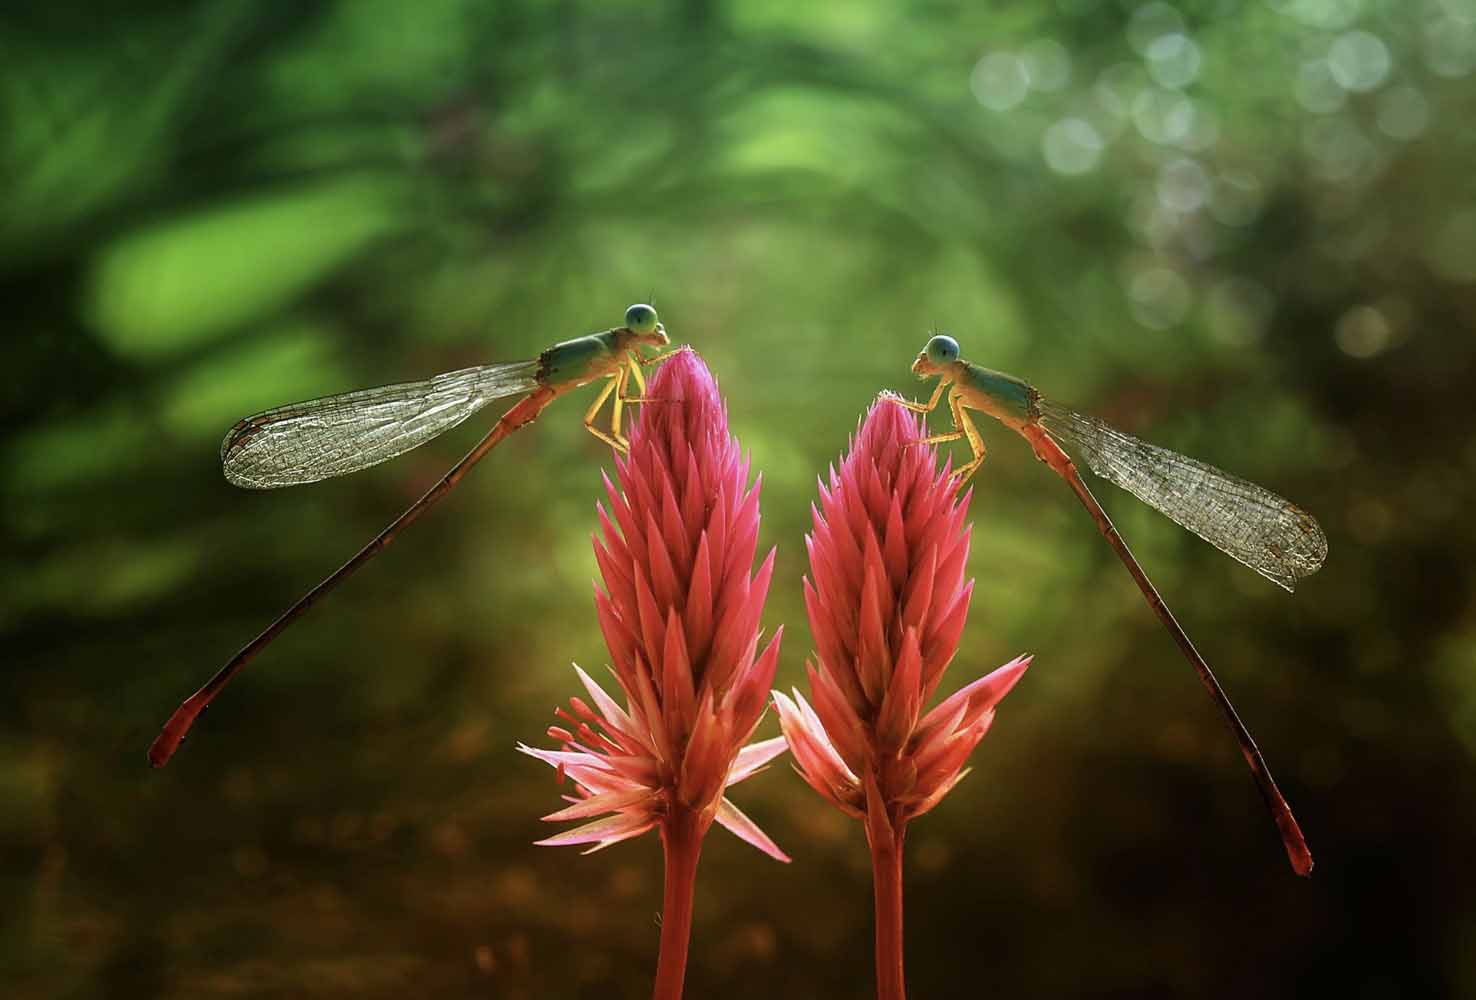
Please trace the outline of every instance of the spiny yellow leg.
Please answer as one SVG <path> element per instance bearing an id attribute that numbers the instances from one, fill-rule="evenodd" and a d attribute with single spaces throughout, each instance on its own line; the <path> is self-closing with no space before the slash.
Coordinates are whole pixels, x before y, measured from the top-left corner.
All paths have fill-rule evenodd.
<path id="1" fill-rule="evenodd" d="M 634 378 L 639 388 L 639 395 L 628 395 L 622 390 L 621 400 L 626 404 L 669 403 L 675 400 L 652 398 L 645 396 L 646 384 L 636 357 L 632 356 L 629 360 L 629 375 Z M 669 352 L 664 358 L 677 352 Z M 629 382 L 624 382 L 624 387 L 628 387 Z"/>
<path id="2" fill-rule="evenodd" d="M 644 395 L 644 379 L 633 359 L 628 369 L 622 370 L 615 378 L 617 385 L 615 394 L 611 430 L 613 435 L 623 443 L 622 451 L 628 450 L 629 440 L 622 432 L 622 425 L 625 406 L 632 404 L 663 403 L 674 402 L 668 399 L 652 399 Z M 634 376 L 641 388 L 641 395 L 628 395 L 629 376 Z"/>
<path id="3" fill-rule="evenodd" d="M 678 347 L 678 348 L 646 358 L 640 360 L 640 366 L 651 366 L 662 362 L 686 349 L 685 347 Z"/>
<path id="4" fill-rule="evenodd" d="M 940 379 L 929 401 L 925 404 L 912 401 L 899 397 L 895 400 L 902 406 L 911 411 L 926 414 L 932 412 L 938 405 L 948 383 Z"/>
<path id="5" fill-rule="evenodd" d="M 960 490 L 985 459 L 986 449 L 982 438 L 963 407 L 962 394 L 957 391 L 950 396 L 950 405 L 955 425 L 967 439 L 973 452 L 972 460 L 954 471 L 952 475 Z"/>
<path id="6" fill-rule="evenodd" d="M 622 429 L 625 407 L 630 404 L 667 401 L 647 399 L 644 395 L 645 381 L 636 357 L 632 355 L 627 358 L 627 365 L 609 377 L 609 381 L 586 413 L 584 420 L 585 427 L 593 435 L 609 444 L 622 454 L 628 452 L 629 442 Z M 606 432 L 594 426 L 597 415 L 606 402 L 613 396 L 610 430 Z M 640 388 L 640 395 L 627 395 L 627 387 L 632 376 Z"/>
<path id="7" fill-rule="evenodd" d="M 960 392 L 956 391 L 950 396 L 949 405 L 953 421 L 953 430 L 924 438 L 909 444 L 916 445 L 927 445 L 947 443 L 961 439 L 967 439 L 972 451 L 972 460 L 954 470 L 950 475 L 960 487 L 974 473 L 985 458 L 986 449 L 982 439 L 963 406 L 963 398 Z M 935 397 L 928 405 L 936 406 L 936 392 Z"/>
<path id="8" fill-rule="evenodd" d="M 622 434 L 621 429 L 624 407 L 627 402 L 626 389 L 629 379 L 629 369 L 623 366 L 614 377 L 615 386 L 614 399 L 612 407 L 611 434 L 620 444 L 621 452 L 628 452 L 629 440 Z"/>
<path id="9" fill-rule="evenodd" d="M 965 437 L 969 438 L 971 445 L 977 440 L 977 432 L 969 433 L 974 430 L 963 411 L 961 394 L 956 391 L 950 397 L 950 409 L 953 419 L 953 431 L 928 436 L 917 442 L 918 445 L 937 444 L 955 441 Z M 942 384 L 934 395 L 934 399 L 928 405 L 930 409 L 936 405 L 937 397 L 941 392 Z M 977 444 L 974 449 L 976 454 L 982 449 L 982 444 Z"/>
<path id="10" fill-rule="evenodd" d="M 639 395 L 644 397 L 646 390 L 646 384 L 643 373 L 641 371 L 641 366 L 637 361 L 636 355 L 632 354 L 627 356 L 627 361 L 631 374 L 635 380 L 638 388 Z M 628 399 L 627 402 L 632 401 Z"/>
<path id="11" fill-rule="evenodd" d="M 616 391 L 624 373 L 622 368 L 620 375 L 612 376 L 587 411 L 583 420 L 585 428 L 596 437 L 608 444 L 618 452 L 625 453 L 626 447 L 620 439 L 605 432 L 594 425 L 595 419 L 608 398 Z"/>

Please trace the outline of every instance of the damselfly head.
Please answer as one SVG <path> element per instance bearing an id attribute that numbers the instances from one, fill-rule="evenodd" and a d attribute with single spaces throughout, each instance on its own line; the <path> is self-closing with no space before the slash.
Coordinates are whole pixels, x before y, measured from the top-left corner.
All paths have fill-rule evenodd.
<path id="1" fill-rule="evenodd" d="M 635 343 L 662 346 L 669 344 L 669 340 L 653 306 L 642 303 L 630 305 L 625 314 L 625 328 L 635 335 Z"/>
<path id="2" fill-rule="evenodd" d="M 946 367 L 960 358 L 960 348 L 956 340 L 948 336 L 939 334 L 932 337 L 914 361 L 912 371 L 921 378 L 927 378 L 941 373 Z"/>

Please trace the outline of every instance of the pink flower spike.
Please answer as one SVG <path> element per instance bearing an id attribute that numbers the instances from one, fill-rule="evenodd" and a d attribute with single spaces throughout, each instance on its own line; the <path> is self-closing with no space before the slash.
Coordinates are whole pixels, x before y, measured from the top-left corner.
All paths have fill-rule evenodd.
<path id="1" fill-rule="evenodd" d="M 702 839 L 714 821 L 776 860 L 790 858 L 724 795 L 729 787 L 760 771 L 787 747 L 781 737 L 744 746 L 762 717 L 777 665 L 782 628 L 760 653 L 760 621 L 774 563 L 774 552 L 753 572 L 759 534 L 759 481 L 749 484 L 749 468 L 728 428 L 726 412 L 711 375 L 697 354 L 685 349 L 666 360 L 650 381 L 632 428 L 628 453 L 616 459 L 616 483 L 605 478 L 594 549 L 602 584 L 595 587 L 594 603 L 618 692 L 607 690 L 576 666 L 589 703 L 576 696 L 558 713 L 565 724 L 550 730 L 562 744 L 558 751 L 519 746 L 520 750 L 555 767 L 573 781 L 577 795 L 568 806 L 543 818 L 550 821 L 597 819 L 539 842 L 545 846 L 593 844 L 593 851 L 658 828 L 666 855 L 666 892 L 655 996 L 680 997 L 696 869 Z"/>
<path id="2" fill-rule="evenodd" d="M 936 806 L 965 775 L 967 759 L 992 724 L 996 707 L 1026 671 L 1031 658 L 1022 656 L 964 687 L 929 711 L 924 712 L 956 652 L 972 597 L 973 582 L 964 578 L 971 536 L 966 517 L 970 495 L 956 497 L 947 462 L 940 469 L 934 447 L 923 443 L 924 427 L 895 397 L 883 396 L 870 409 L 841 463 L 822 481 L 806 545 L 811 567 L 803 591 L 816 652 L 807 664 L 813 708 L 797 691 L 792 699 L 776 690 L 772 696 L 798 772 L 823 797 L 849 815 L 863 819 L 872 854 L 876 892 L 878 996 L 888 1000 L 903 998 L 901 922 L 901 851 L 908 823 Z"/>

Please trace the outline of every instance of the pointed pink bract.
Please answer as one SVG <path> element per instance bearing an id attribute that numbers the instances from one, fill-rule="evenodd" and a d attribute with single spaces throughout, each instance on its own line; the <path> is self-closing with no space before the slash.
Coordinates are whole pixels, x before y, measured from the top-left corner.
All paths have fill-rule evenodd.
<path id="1" fill-rule="evenodd" d="M 685 350 L 666 360 L 651 380 L 633 427 L 628 455 L 616 460 L 618 486 L 605 477 L 607 503 L 596 505 L 601 529 L 593 545 L 604 588 L 596 587 L 595 607 L 625 708 L 576 666 L 593 706 L 576 697 L 557 713 L 570 725 L 549 730 L 562 750 L 519 749 L 560 769 L 573 780 L 579 800 L 544 819 L 583 819 L 609 810 L 615 814 L 539 842 L 543 844 L 593 843 L 596 849 L 648 831 L 675 808 L 695 811 L 707 824 L 714 820 L 780 861 L 789 858 L 723 795 L 727 786 L 749 777 L 785 748 L 782 738 L 743 747 L 763 715 L 777 662 L 782 629 L 759 651 L 759 623 L 773 567 L 773 551 L 752 575 L 758 535 L 760 482 L 748 485 L 748 463 L 728 429 L 726 413 L 713 378 L 696 353 Z"/>
<path id="2" fill-rule="evenodd" d="M 872 406 L 841 465 L 820 483 L 820 507 L 812 507 L 813 530 L 806 540 L 812 575 L 804 581 L 804 595 L 817 655 L 807 664 L 813 705 L 800 694 L 774 693 L 774 702 L 799 772 L 818 793 L 850 815 L 864 818 L 880 807 L 897 829 L 933 807 L 963 777 L 965 760 L 992 723 L 995 706 L 1021 677 L 1031 658 L 1018 658 L 924 712 L 956 651 L 974 586 L 965 576 L 970 537 L 966 519 L 969 495 L 956 498 L 948 464 L 939 469 L 934 447 L 920 444 L 925 431 L 921 421 L 892 398 L 882 397 Z"/>

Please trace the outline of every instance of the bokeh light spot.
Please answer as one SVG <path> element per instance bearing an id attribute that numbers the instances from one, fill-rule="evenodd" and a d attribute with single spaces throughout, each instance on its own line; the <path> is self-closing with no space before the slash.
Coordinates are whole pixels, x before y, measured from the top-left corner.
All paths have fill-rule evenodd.
<path id="1" fill-rule="evenodd" d="M 1436 274 L 1448 280 L 1461 283 L 1476 282 L 1476 207 L 1467 207 L 1453 213 L 1438 230 L 1435 238 L 1427 249 L 1427 260 Z"/>
<path id="2" fill-rule="evenodd" d="M 1213 147 L 1219 136 L 1219 129 L 1216 117 L 1206 105 L 1191 100 L 1189 105 L 1190 121 L 1188 131 L 1177 141 L 1176 146 L 1191 152 L 1203 152 Z"/>
<path id="3" fill-rule="evenodd" d="M 1439 5 L 1450 19 L 1467 24 L 1476 24 L 1476 0 L 1439 0 Z"/>
<path id="4" fill-rule="evenodd" d="M 1362 0 L 1268 0 L 1270 6 L 1277 11 L 1311 27 L 1335 30 L 1347 27 L 1356 21 L 1362 12 Z"/>
<path id="5" fill-rule="evenodd" d="M 1194 104 L 1190 99 L 1175 91 L 1153 88 L 1141 91 L 1134 100 L 1133 109 L 1134 124 L 1144 139 L 1159 144 L 1171 144 L 1179 142 L 1189 136 L 1194 120 Z"/>
<path id="6" fill-rule="evenodd" d="M 1429 106 L 1423 94 L 1413 86 L 1404 85 L 1390 89 L 1380 96 L 1377 107 L 1376 120 L 1381 131 L 1392 138 L 1406 141 L 1416 138 L 1425 130 L 1429 120 Z"/>
<path id="7" fill-rule="evenodd" d="M 1026 97 L 1030 84 L 1030 77 L 1025 63 L 1015 54 L 1007 52 L 993 52 L 982 57 L 975 66 L 971 76 L 971 89 L 980 104 L 993 111 L 1005 111 L 1015 107 Z"/>
<path id="8" fill-rule="evenodd" d="M 1378 309 L 1370 305 L 1358 305 L 1345 312 L 1338 321 L 1334 335 L 1338 348 L 1351 357 L 1362 359 L 1372 358 L 1386 350 L 1391 345 L 1392 331 L 1386 318 Z"/>
<path id="9" fill-rule="evenodd" d="M 1182 88 L 1192 83 L 1199 73 L 1201 56 L 1198 46 L 1187 36 L 1176 32 L 1158 37 L 1149 45 L 1145 54 L 1149 73 L 1160 86 L 1172 89 Z"/>
<path id="10" fill-rule="evenodd" d="M 1426 27 L 1425 48 L 1425 61 L 1430 70 L 1437 75 L 1450 78 L 1457 78 L 1469 75 L 1476 66 L 1476 23 L 1468 23 L 1448 16 L 1431 20 Z"/>
<path id="11" fill-rule="evenodd" d="M 1210 184 L 1209 178 L 1203 167 L 1195 160 L 1188 158 L 1180 158 L 1168 162 L 1160 169 L 1157 186 L 1158 199 L 1164 207 L 1180 213 L 1192 213 L 1204 205 L 1209 196 Z"/>
<path id="12" fill-rule="evenodd" d="M 1164 2 L 1150 2 L 1138 7 L 1131 16 L 1126 30 L 1129 43 L 1138 54 L 1147 56 L 1152 45 L 1162 37 L 1170 35 L 1183 35 L 1186 28 L 1184 20 L 1177 9 Z"/>
<path id="13" fill-rule="evenodd" d="M 1329 113 L 1338 111 L 1345 105 L 1347 92 L 1338 82 L 1327 62 L 1321 58 L 1301 63 L 1293 87 L 1294 95 L 1303 108 L 1314 113 Z"/>
<path id="14" fill-rule="evenodd" d="M 1165 329 L 1181 322 L 1187 315 L 1192 303 L 1192 292 L 1186 280 L 1172 269 L 1160 266 L 1143 268 L 1130 277 L 1128 292 L 1134 317 L 1140 324 L 1153 329 Z"/>
<path id="15" fill-rule="evenodd" d="M 1340 86 L 1355 92 L 1366 92 L 1377 88 L 1389 74 L 1392 64 L 1391 56 L 1387 47 L 1379 37 L 1364 31 L 1352 31 L 1338 37 L 1329 49 L 1327 64 L 1332 76 Z"/>
<path id="16" fill-rule="evenodd" d="M 1313 121 L 1304 129 L 1303 146 L 1317 174 L 1329 181 L 1346 181 L 1366 179 L 1377 171 L 1378 150 L 1352 119 L 1342 116 L 1334 116 Z"/>
<path id="17" fill-rule="evenodd" d="M 1071 77 L 1071 59 L 1066 49 L 1053 39 L 1041 39 L 1026 46 L 1020 56 L 1025 68 L 1031 89 L 1044 92 L 1054 92 L 1062 90 L 1069 84 Z"/>
<path id="18" fill-rule="evenodd" d="M 1093 96 L 1098 106 L 1104 111 L 1116 118 L 1125 118 L 1131 115 L 1137 97 L 1146 84 L 1146 74 L 1140 64 L 1122 62 L 1108 67 L 1101 72 L 1093 86 Z"/>
<path id="19" fill-rule="evenodd" d="M 1090 172 L 1099 162 L 1104 146 L 1103 139 L 1091 124 L 1080 118 L 1067 118 L 1055 123 L 1047 129 L 1042 138 L 1042 151 L 1047 164 L 1053 170 L 1064 175 L 1076 175 Z"/>

